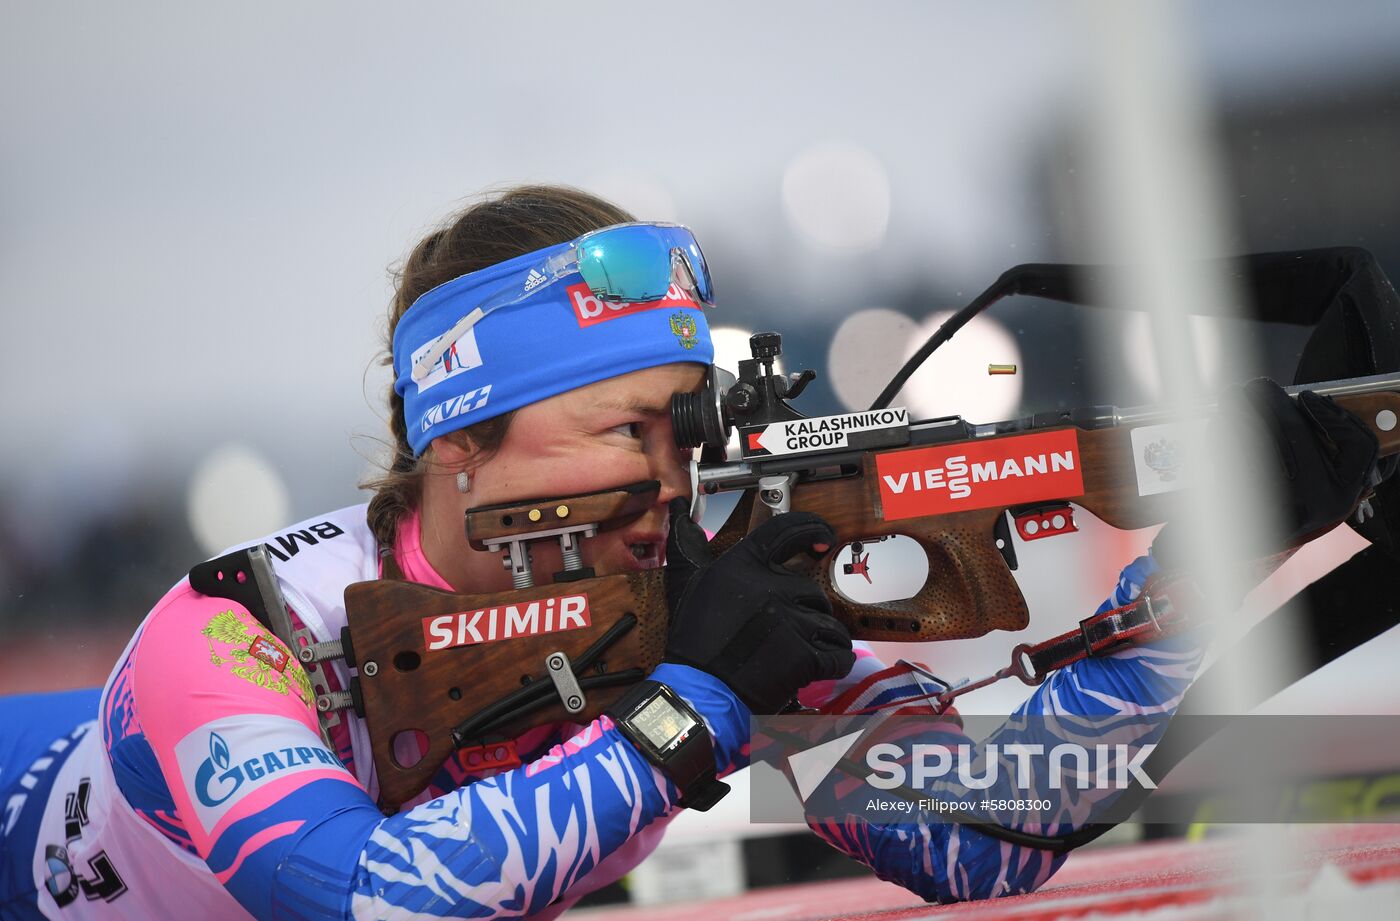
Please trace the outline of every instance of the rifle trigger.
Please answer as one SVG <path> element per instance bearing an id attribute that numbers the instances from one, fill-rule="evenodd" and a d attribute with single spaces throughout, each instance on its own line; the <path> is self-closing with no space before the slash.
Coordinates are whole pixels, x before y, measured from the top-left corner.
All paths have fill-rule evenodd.
<path id="1" fill-rule="evenodd" d="M 547 656 L 545 661 L 546 669 L 565 708 L 570 714 L 580 713 L 586 705 L 586 699 L 577 677 L 573 671 L 567 655 L 561 651 L 556 651 Z"/>
<path id="2" fill-rule="evenodd" d="M 993 530 L 993 538 L 994 544 L 1003 557 L 1009 569 L 1015 571 L 1018 567 L 1018 560 L 1010 529 L 1010 520 L 1011 514 L 1009 510 L 997 517 Z"/>

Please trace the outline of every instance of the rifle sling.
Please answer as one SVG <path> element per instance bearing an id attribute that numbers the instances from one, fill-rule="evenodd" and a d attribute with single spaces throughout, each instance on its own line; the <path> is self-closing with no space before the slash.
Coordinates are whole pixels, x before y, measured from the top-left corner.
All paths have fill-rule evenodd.
<path id="1" fill-rule="evenodd" d="M 1191 584 L 1181 579 L 1148 583 L 1139 597 L 1129 604 L 1097 614 L 1080 621 L 1078 628 L 1035 645 L 1020 644 L 1013 651 L 1013 674 L 1027 684 L 1039 685 L 1050 672 L 1089 657 L 1102 657 L 1123 646 L 1145 643 L 1196 625 L 1189 609 L 1183 611 L 1176 598 Z"/>
<path id="2" fill-rule="evenodd" d="M 1400 623 L 1400 586 L 1395 559 L 1378 546 L 1369 546 L 1309 586 L 1247 633 L 1243 640 L 1226 652 L 1187 691 L 1175 715 L 1209 716 L 1211 701 L 1219 698 L 1229 673 L 1252 656 L 1256 647 L 1292 638 L 1302 638 L 1300 653 L 1292 662 L 1279 663 L 1266 675 L 1266 682 L 1250 690 L 1250 699 L 1239 701 L 1243 708 L 1251 708 Z M 1145 774 L 1158 780 L 1228 723 L 1230 716 L 1216 715 L 1211 721 L 1201 720 L 1190 726 L 1173 718 L 1157 747 L 1142 764 Z M 991 836 L 1012 843 L 1062 853 L 1091 842 L 1115 826 L 1109 823 L 1093 823 L 1064 835 L 1039 835 L 978 821 L 970 815 L 966 823 Z M 1135 783 L 1123 792 L 1121 802 L 1136 808 L 1153 792 Z"/>

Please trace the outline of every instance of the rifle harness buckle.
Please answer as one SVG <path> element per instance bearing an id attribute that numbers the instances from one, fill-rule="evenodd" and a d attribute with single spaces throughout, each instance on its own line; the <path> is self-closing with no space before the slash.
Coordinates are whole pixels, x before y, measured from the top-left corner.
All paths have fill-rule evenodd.
<path id="1" fill-rule="evenodd" d="M 331 659 L 346 658 L 348 631 L 342 631 L 342 639 L 317 642 L 310 630 L 295 626 L 265 547 L 258 545 L 229 553 L 193 567 L 189 573 L 190 586 L 204 595 L 235 601 L 246 609 L 296 656 L 312 685 L 322 738 L 330 745 L 330 728 L 340 723 L 339 711 L 359 707 L 354 694 L 354 678 L 351 691 L 331 690 L 321 663 Z"/>

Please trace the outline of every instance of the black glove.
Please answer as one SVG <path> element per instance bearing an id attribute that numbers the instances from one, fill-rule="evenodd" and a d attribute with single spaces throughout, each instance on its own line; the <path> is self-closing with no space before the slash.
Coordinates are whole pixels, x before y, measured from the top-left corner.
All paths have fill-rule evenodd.
<path id="1" fill-rule="evenodd" d="M 1293 399 L 1275 382 L 1261 377 L 1225 394 L 1218 414 L 1211 424 L 1207 441 L 1221 461 L 1207 466 L 1215 471 L 1232 468 L 1226 457 L 1246 457 L 1250 474 L 1273 481 L 1282 502 L 1278 520 L 1284 532 L 1270 537 L 1266 547 L 1244 548 L 1244 558 L 1261 558 L 1288 549 L 1344 520 L 1378 479 L 1379 446 L 1376 437 L 1360 420 L 1328 398 L 1306 390 Z M 1173 568 L 1180 560 L 1174 529 L 1167 528 L 1155 540 L 1152 551 L 1164 567 Z"/>
<path id="2" fill-rule="evenodd" d="M 832 616 L 830 603 L 815 581 L 785 568 L 783 563 L 802 550 L 811 553 L 814 544 L 835 542 L 834 532 L 824 520 L 810 513 L 783 513 L 762 524 L 716 560 L 703 530 L 689 518 L 687 500 L 678 498 L 671 503 L 665 582 L 672 620 L 664 660 L 701 669 L 725 683 L 754 714 L 773 714 L 783 709 L 801 688 L 814 681 L 844 677 L 856 661 L 846 627 Z"/>

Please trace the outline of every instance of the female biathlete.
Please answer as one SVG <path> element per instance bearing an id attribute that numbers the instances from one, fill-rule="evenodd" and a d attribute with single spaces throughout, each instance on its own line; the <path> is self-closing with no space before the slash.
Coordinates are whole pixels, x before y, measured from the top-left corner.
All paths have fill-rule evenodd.
<path id="1" fill-rule="evenodd" d="M 715 561 L 705 554 L 697 526 L 670 506 L 690 492 L 686 461 L 675 445 L 668 408 L 672 393 L 699 389 L 713 355 L 704 309 L 712 300 L 708 270 L 689 230 L 635 222 L 628 213 L 579 191 L 525 186 L 476 203 L 416 246 L 401 273 L 387 324 L 395 379 L 389 396 L 395 452 L 369 503 L 322 515 L 258 542 L 281 548 L 275 572 L 298 626 L 327 641 L 345 625 L 344 586 L 380 577 L 382 547 L 407 580 L 474 594 L 511 588 L 498 556 L 470 549 L 461 524 L 468 507 L 658 480 L 657 503 L 634 524 L 584 541 L 584 562 L 604 574 L 662 565 L 668 547 L 683 586 L 674 592 L 667 660 L 650 675 L 702 718 L 720 777 L 747 764 L 749 713 L 773 713 L 794 696 L 815 707 L 858 683 L 887 682 L 887 702 L 905 693 L 900 676 L 850 639 L 815 584 L 776 565 L 800 549 L 824 550 L 834 536 L 824 521 L 800 512 L 775 518 Z M 388 819 L 375 807 L 376 781 L 364 723 L 345 710 L 322 738 L 308 680 L 285 648 L 239 604 L 200 594 L 183 579 L 147 615 L 101 690 L 0 700 L 0 915 L 4 918 L 230 918 L 555 917 L 587 892 L 618 879 L 653 850 L 685 793 L 612 718 L 540 728 L 516 740 L 520 764 L 473 767 L 451 758 L 420 797 Z M 859 830 L 819 827 L 826 840 L 925 898 L 949 902 L 1027 892 L 1045 882 L 1059 859 L 947 823 L 909 830 L 866 823 Z M 1170 711 L 1193 678 L 1200 651 L 1181 644 L 1075 663 L 1040 687 L 1021 709 L 1026 713 L 1101 714 Z M 1108 604 L 1126 604 L 1154 567 L 1146 557 L 1130 563 Z M 533 561 L 538 578 L 562 568 L 558 553 L 541 548 Z M 659 273 L 671 283 L 659 293 L 636 280 Z M 326 670 L 333 689 L 348 686 L 339 663 Z"/>

